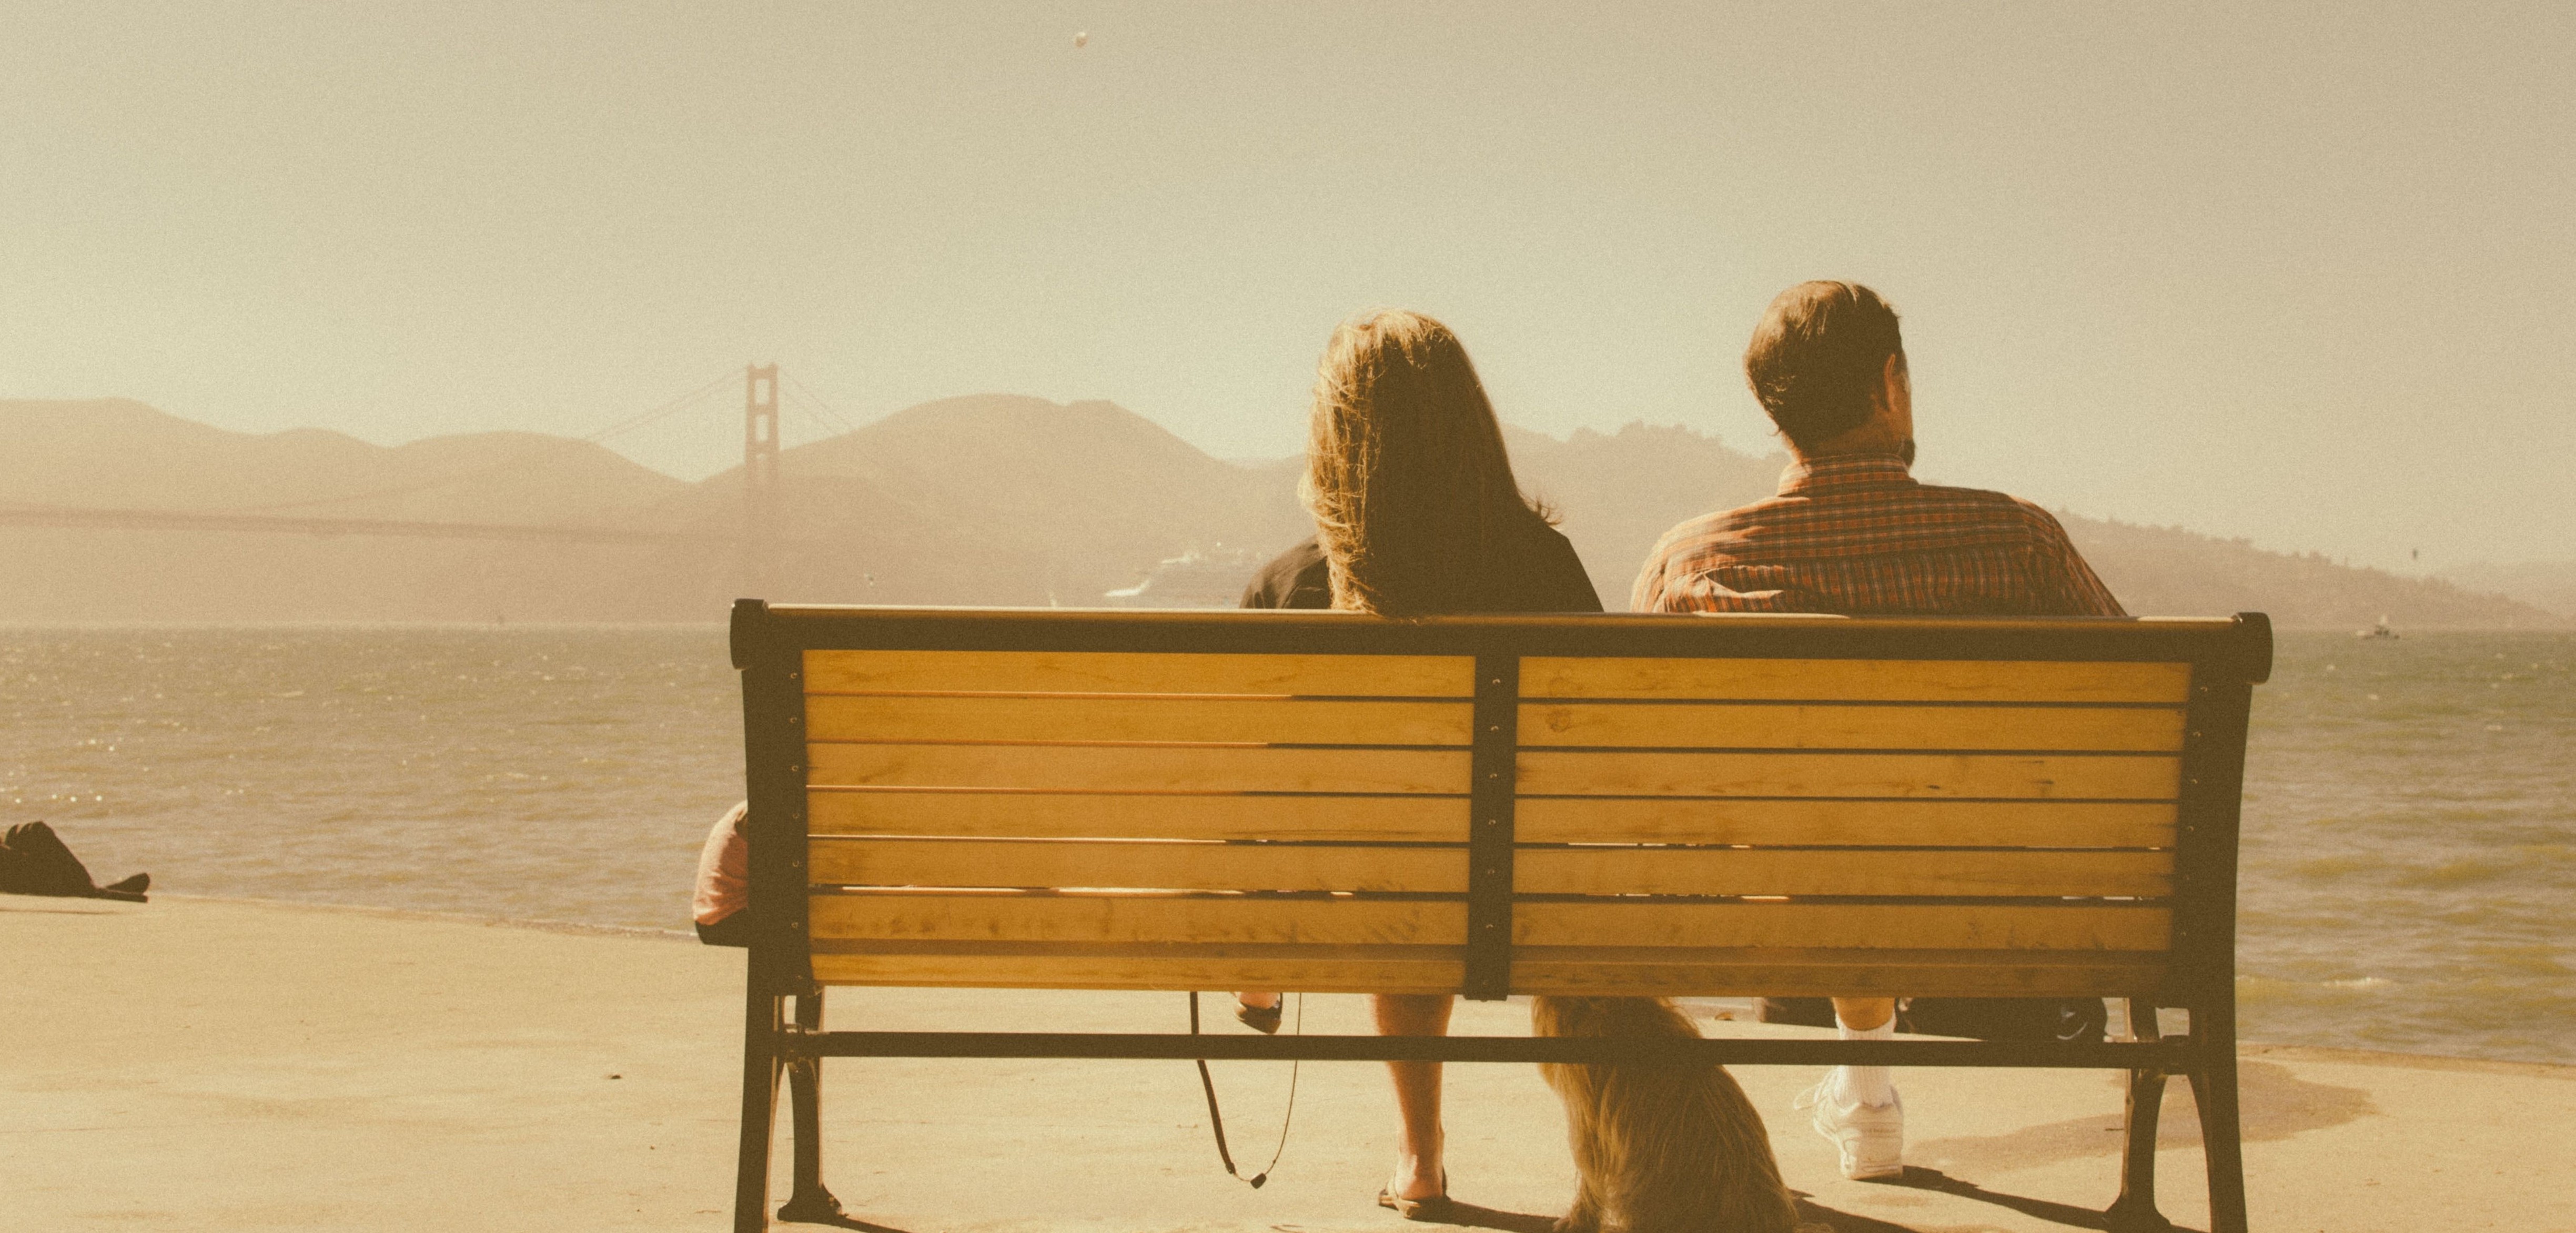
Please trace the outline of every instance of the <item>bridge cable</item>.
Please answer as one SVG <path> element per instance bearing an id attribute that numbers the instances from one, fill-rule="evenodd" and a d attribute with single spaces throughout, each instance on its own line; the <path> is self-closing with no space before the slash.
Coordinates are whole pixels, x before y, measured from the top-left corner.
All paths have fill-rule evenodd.
<path id="1" fill-rule="evenodd" d="M 786 379 L 788 384 L 793 390 L 829 416 L 830 420 L 838 425 L 842 434 L 856 431 L 856 425 L 817 395 L 791 374 Z"/>

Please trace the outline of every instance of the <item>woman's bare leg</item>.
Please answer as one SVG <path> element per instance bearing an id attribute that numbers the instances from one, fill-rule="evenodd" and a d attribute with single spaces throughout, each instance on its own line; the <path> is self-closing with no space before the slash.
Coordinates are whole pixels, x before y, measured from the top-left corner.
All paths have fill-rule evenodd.
<path id="1" fill-rule="evenodd" d="M 1398 1198 L 1417 1199 L 1434 1197 L 1445 1193 L 1441 1115 L 1442 1066 L 1438 1062 L 1388 1062 L 1402 1124 L 1396 1169 L 1389 1186 Z M 1453 996 L 1445 995 L 1372 995 L 1372 1006 L 1376 1029 L 1382 1035 L 1445 1035 L 1453 1008 Z"/>

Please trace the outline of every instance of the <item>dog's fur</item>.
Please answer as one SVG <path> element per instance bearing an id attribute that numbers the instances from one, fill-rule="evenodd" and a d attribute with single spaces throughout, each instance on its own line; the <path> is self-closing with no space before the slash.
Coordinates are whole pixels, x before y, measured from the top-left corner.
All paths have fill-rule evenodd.
<path id="1" fill-rule="evenodd" d="M 1636 1062 L 1599 1065 L 1541 1064 L 1542 1076 L 1564 1101 L 1580 1184 L 1573 1206 L 1555 1226 L 1559 1233 L 1791 1233 L 1799 1227 L 1793 1199 L 1783 1184 L 1763 1122 L 1735 1080 L 1720 1065 Z M 1651 998 L 1575 998 L 1540 996 L 1533 999 L 1532 1022 L 1535 1036 L 1636 1038 L 1700 1036 L 1695 1024 L 1666 1000 Z"/>

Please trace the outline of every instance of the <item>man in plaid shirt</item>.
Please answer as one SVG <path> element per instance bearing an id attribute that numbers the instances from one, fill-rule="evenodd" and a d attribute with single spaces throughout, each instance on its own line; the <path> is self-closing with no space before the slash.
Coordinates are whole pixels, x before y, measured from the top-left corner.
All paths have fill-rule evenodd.
<path id="1" fill-rule="evenodd" d="M 1633 586 L 1630 608 L 1643 612 L 1802 612 L 1859 615 L 2126 615 L 2048 512 L 2002 493 L 1918 484 L 1908 473 L 1915 453 L 1908 372 L 1896 313 L 1874 290 L 1842 282 L 1809 282 L 1785 291 L 1771 303 L 1745 354 L 1747 379 L 1794 456 L 1775 498 L 1686 521 L 1661 537 Z M 1839 1144 L 1844 1175 L 1857 1179 L 1901 1174 L 1904 1119 L 1888 1067 L 1845 1067 L 1833 1069 L 1801 1100 L 1819 1132 Z M 1887 1038 L 1895 1032 L 1893 998 L 1837 998 L 1835 1015 L 1844 1038 Z"/>

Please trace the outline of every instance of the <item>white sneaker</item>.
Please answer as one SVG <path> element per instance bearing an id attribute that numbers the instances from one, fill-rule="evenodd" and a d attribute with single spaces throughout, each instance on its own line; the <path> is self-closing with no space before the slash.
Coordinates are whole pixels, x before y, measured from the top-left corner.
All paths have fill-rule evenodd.
<path id="1" fill-rule="evenodd" d="M 1840 1099 L 1837 1071 L 1829 1070 L 1822 1080 L 1793 1103 L 1797 1110 L 1812 1110 L 1811 1123 L 1816 1131 L 1839 1147 L 1841 1173 L 1849 1180 L 1865 1180 L 1902 1175 L 1903 1125 L 1902 1099 L 1892 1092 L 1890 1104 L 1868 1105 Z"/>

